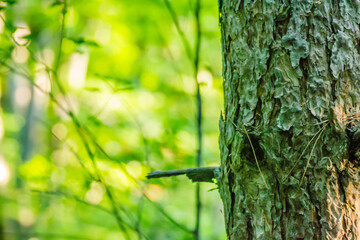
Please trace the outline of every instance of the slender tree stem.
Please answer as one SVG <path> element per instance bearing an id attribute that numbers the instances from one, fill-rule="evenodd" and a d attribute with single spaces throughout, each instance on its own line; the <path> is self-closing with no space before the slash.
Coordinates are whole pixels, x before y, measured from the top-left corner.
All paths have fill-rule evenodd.
<path id="1" fill-rule="evenodd" d="M 200 86 L 198 80 L 198 74 L 200 54 L 201 36 L 200 16 L 201 0 L 196 0 L 194 12 L 196 33 L 195 44 L 195 54 L 193 55 L 191 50 L 190 45 L 184 33 L 180 27 L 178 19 L 176 14 L 174 10 L 171 5 L 169 0 L 164 0 L 166 6 L 170 14 L 184 46 L 188 59 L 192 62 L 194 70 L 194 77 L 196 84 L 196 96 L 197 114 L 196 118 L 197 122 L 197 137 L 198 147 L 196 161 L 196 166 L 201 168 L 202 162 L 202 106 Z M 200 229 L 201 207 L 201 198 L 200 194 L 201 190 L 199 183 L 198 182 L 195 190 L 196 206 L 196 220 L 194 232 L 194 236 L 196 240 L 200 240 Z"/>
<path id="2" fill-rule="evenodd" d="M 62 9 L 61 18 L 60 33 L 58 47 L 57 51 L 58 51 L 54 65 L 54 67 L 53 69 L 56 74 L 59 68 L 62 54 L 62 45 L 64 37 L 65 24 L 67 9 L 67 0 L 64 0 Z"/>
<path id="3" fill-rule="evenodd" d="M 197 167 L 201 167 L 202 163 L 202 102 L 201 98 L 200 85 L 198 79 L 198 74 L 200 54 L 201 35 L 200 16 L 200 8 L 201 0 L 197 0 L 194 13 L 195 13 L 196 33 L 195 53 L 194 58 L 194 77 L 196 81 L 196 92 L 197 114 L 197 138 L 198 142 L 197 161 Z M 197 183 L 195 193 L 196 191 L 196 220 L 194 233 L 195 235 L 195 239 L 198 240 L 200 239 L 200 232 L 201 210 L 202 205 L 201 198 L 201 188 L 200 183 Z"/>

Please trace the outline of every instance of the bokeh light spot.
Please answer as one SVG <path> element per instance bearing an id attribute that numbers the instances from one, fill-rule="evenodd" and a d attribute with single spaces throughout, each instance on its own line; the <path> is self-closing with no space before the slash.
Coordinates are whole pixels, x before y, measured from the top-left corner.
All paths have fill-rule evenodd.
<path id="1" fill-rule="evenodd" d="M 5 163 L 5 159 L 1 156 L 0 157 L 0 186 L 3 186 L 7 184 L 10 178 L 10 171 L 8 166 L 6 162 Z"/>
<path id="2" fill-rule="evenodd" d="M 52 133 L 60 140 L 64 140 L 68 132 L 66 127 L 65 125 L 61 123 L 59 123 L 55 124 L 52 128 Z"/>
<path id="3" fill-rule="evenodd" d="M 33 211 L 32 211 L 29 209 L 21 209 L 19 212 L 19 221 L 21 225 L 27 227 L 33 225 L 35 218 Z"/>
<path id="4" fill-rule="evenodd" d="M 90 190 L 86 193 L 85 200 L 90 203 L 96 205 L 100 203 L 103 198 L 104 192 L 105 194 L 105 189 L 103 185 L 101 183 L 93 181 L 91 184 L 91 186 Z"/>

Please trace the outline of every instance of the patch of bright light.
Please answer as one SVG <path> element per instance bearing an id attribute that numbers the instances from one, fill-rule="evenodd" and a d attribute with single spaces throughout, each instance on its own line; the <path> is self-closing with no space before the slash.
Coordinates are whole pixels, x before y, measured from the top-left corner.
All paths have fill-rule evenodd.
<path id="1" fill-rule="evenodd" d="M 28 227 L 32 225 L 33 225 L 35 218 L 33 211 L 29 209 L 21 209 L 19 213 L 19 221 L 22 226 Z"/>
<path id="2" fill-rule="evenodd" d="M 13 34 L 13 37 L 18 44 L 21 45 L 25 45 L 29 41 L 25 38 L 24 37 L 29 35 L 31 32 L 28 26 L 24 24 L 20 24 L 20 25 Z"/>
<path id="3" fill-rule="evenodd" d="M 102 199 L 105 192 L 105 188 L 104 187 L 101 183 L 93 181 L 91 184 L 91 186 L 90 190 L 86 193 L 85 200 L 90 203 L 95 205 L 100 203 Z"/>
<path id="4" fill-rule="evenodd" d="M 162 199 L 163 199 L 164 192 L 161 186 L 152 184 L 148 184 L 145 190 L 145 193 L 150 200 L 156 202 Z"/>
<path id="5" fill-rule="evenodd" d="M 52 49 L 46 48 L 41 51 L 37 53 L 37 59 L 42 63 L 48 65 L 46 66 L 51 66 L 53 64 L 55 57 L 54 51 Z"/>
<path id="6" fill-rule="evenodd" d="M 146 91 L 140 91 L 138 94 L 138 104 L 140 108 L 144 109 L 148 109 L 152 107 L 156 102 L 156 100 L 152 94 L 150 92 Z"/>
<path id="7" fill-rule="evenodd" d="M 163 129 L 164 129 L 161 124 L 162 123 L 149 119 L 148 121 L 144 122 L 143 127 L 144 135 L 145 133 L 146 137 L 154 139 L 160 139 L 160 138 L 163 133 Z"/>
<path id="8" fill-rule="evenodd" d="M 0 115 L 0 140 L 3 138 L 4 134 L 4 126 L 3 121 Z"/>
<path id="9" fill-rule="evenodd" d="M 16 88 L 15 93 L 14 95 L 16 104 L 21 107 L 26 107 L 29 103 L 31 99 L 31 91 L 29 86 L 25 84 L 21 84 L 23 85 L 20 85 Z"/>
<path id="10" fill-rule="evenodd" d="M 3 23 L 5 22 L 1 20 L 0 23 L 0 33 L 3 33 L 5 24 Z M 0 2 L 0 7 L 2 7 L 6 6 L 6 4 L 2 2 Z M 0 13 L 0 15 L 4 20 L 5 18 L 5 17 L 3 13 Z"/>
<path id="11" fill-rule="evenodd" d="M 142 168 L 141 164 L 137 161 L 130 161 L 126 166 L 126 168 L 127 172 L 135 178 L 139 178 L 142 174 Z"/>
<path id="12" fill-rule="evenodd" d="M 197 76 L 198 80 L 198 81 L 200 84 L 203 83 L 207 85 L 208 86 L 212 86 L 213 80 L 212 74 L 209 72 L 205 70 L 201 70 L 198 74 Z"/>
<path id="13" fill-rule="evenodd" d="M 30 54 L 26 47 L 20 47 L 18 46 L 14 48 L 11 54 L 14 61 L 14 62 L 19 63 L 25 63 L 28 59 L 30 55 Z"/>
<path id="14" fill-rule="evenodd" d="M 106 152 L 111 156 L 115 156 L 120 153 L 121 149 L 121 147 L 119 143 L 115 141 L 110 141 L 106 143 L 105 143 L 104 147 Z"/>
<path id="15" fill-rule="evenodd" d="M 115 110 L 119 109 L 119 108 L 121 105 L 121 103 L 119 99 L 115 96 L 113 96 L 109 101 L 108 106 L 106 106 L 110 109 L 108 110 Z"/>
<path id="16" fill-rule="evenodd" d="M 102 22 L 100 23 L 95 32 L 95 36 L 94 37 L 96 42 L 98 42 L 103 45 L 105 45 L 110 41 L 111 33 L 111 25 L 107 25 Z"/>
<path id="17" fill-rule="evenodd" d="M 66 139 L 65 138 L 68 132 L 66 127 L 65 125 L 61 123 L 59 123 L 55 124 L 52 128 L 52 133 L 60 140 Z"/>
<path id="18" fill-rule="evenodd" d="M 4 158 L 0 156 L 0 186 L 5 186 L 8 182 L 10 178 L 10 172 L 6 162 Z"/>
<path id="19" fill-rule="evenodd" d="M 35 76 L 35 83 L 40 87 L 41 91 L 48 93 L 51 91 L 51 85 L 48 73 L 44 70 L 37 72 Z M 35 87 L 36 91 L 40 91 L 36 88 Z"/>
<path id="20" fill-rule="evenodd" d="M 71 58 L 70 68 L 69 73 L 69 79 L 68 77 L 69 85 L 74 89 L 81 89 L 85 84 L 86 77 L 88 64 L 89 58 L 89 56 L 85 54 L 74 53 Z"/>

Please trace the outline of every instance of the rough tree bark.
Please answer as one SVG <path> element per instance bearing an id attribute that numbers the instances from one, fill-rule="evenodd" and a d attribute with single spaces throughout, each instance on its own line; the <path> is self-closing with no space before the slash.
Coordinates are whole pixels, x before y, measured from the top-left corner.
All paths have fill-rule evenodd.
<path id="1" fill-rule="evenodd" d="M 359 128 L 360 86 L 360 2 L 356 0 L 292 0 L 221 0 L 220 5 L 220 20 L 222 36 L 224 89 L 225 102 L 224 113 L 221 117 L 220 124 L 221 171 L 219 179 L 219 189 L 224 205 L 224 213 L 228 239 L 360 239 L 360 132 Z"/>

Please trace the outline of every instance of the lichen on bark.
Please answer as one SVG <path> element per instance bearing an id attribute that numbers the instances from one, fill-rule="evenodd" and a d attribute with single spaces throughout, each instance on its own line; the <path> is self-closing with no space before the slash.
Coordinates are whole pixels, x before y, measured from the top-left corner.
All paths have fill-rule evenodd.
<path id="1" fill-rule="evenodd" d="M 229 239 L 360 239 L 360 169 L 358 152 L 360 136 L 359 129 L 360 87 L 360 2 L 355 0 L 316 0 L 293 1 L 287 0 L 222 0 L 220 15 L 223 55 L 224 99 L 224 113 L 220 119 L 221 173 L 219 179 L 219 189 L 224 205 L 224 212 L 227 232 Z M 250 143 L 243 130 L 243 125 L 249 134 L 252 143 L 254 147 L 261 171 L 257 167 Z"/>

